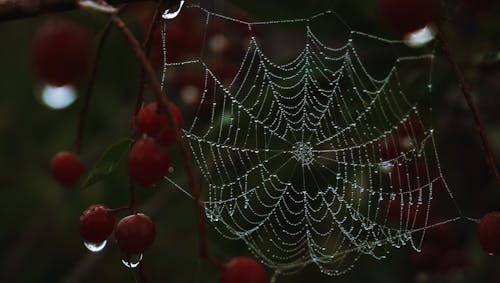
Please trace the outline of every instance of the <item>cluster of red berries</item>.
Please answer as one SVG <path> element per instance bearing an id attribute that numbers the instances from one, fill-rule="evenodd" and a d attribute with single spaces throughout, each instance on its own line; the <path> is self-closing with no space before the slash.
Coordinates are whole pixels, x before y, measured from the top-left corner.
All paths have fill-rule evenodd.
<path id="1" fill-rule="evenodd" d="M 156 236 L 156 229 L 154 224 L 148 216 L 144 214 L 133 214 L 121 219 L 115 226 L 115 212 L 103 205 L 93 205 L 86 210 L 80 218 L 79 227 L 79 231 L 83 239 L 87 242 L 97 244 L 104 242 L 114 232 L 114 237 L 119 248 L 126 254 L 141 254 L 153 244 Z"/>
<path id="2" fill-rule="evenodd" d="M 141 186 L 148 187 L 156 185 L 167 173 L 171 165 L 168 151 L 168 147 L 174 143 L 176 139 L 176 126 L 179 130 L 183 125 L 183 119 L 179 108 L 174 104 L 170 102 L 168 106 L 174 122 L 170 121 L 165 109 L 159 109 L 157 103 L 150 103 L 141 109 L 137 115 L 136 124 L 136 131 L 143 136 L 136 141 L 130 150 L 128 164 L 129 175 L 132 180 Z"/>
<path id="3" fill-rule="evenodd" d="M 64 20 L 45 22 L 38 31 L 34 43 L 34 59 L 36 68 L 41 78 L 46 82 L 53 85 L 77 84 L 85 77 L 90 57 L 90 41 L 87 32 L 77 24 Z M 130 149 L 128 164 L 129 175 L 134 182 L 145 187 L 154 186 L 166 175 L 171 165 L 168 147 L 176 141 L 176 128 L 183 128 L 183 120 L 181 112 L 175 104 L 170 103 L 168 107 L 174 121 L 169 119 L 165 109 L 159 108 L 157 103 L 150 103 L 141 109 L 135 121 L 136 131 L 141 136 Z M 92 205 L 81 215 L 79 225 L 79 232 L 86 242 L 97 244 L 104 242 L 113 234 L 119 248 L 126 254 L 141 254 L 153 244 L 156 236 L 156 227 L 149 217 L 143 214 L 133 214 L 123 218 L 116 224 L 116 212 L 103 205 Z M 379 13 L 384 22 L 399 34 L 404 35 L 422 28 L 437 20 L 442 8 L 440 0 L 378 0 Z M 436 269 L 435 261 L 448 263 L 439 265 L 443 269 L 465 265 L 460 249 L 454 246 L 444 250 L 442 243 L 449 243 L 453 235 L 448 229 L 430 230 L 421 254 L 414 256 L 415 263 L 425 268 Z M 268 283 L 268 278 L 266 272 L 262 265 L 254 259 L 245 257 L 236 257 L 223 266 L 220 276 L 220 283 Z M 50 167 L 53 180 L 65 186 L 74 186 L 82 176 L 84 167 L 79 157 L 72 152 L 60 152 L 53 157 Z M 500 212 L 487 213 L 482 219 L 478 228 L 478 237 L 483 250 L 490 254 L 500 255 Z M 209 28 L 210 45 L 213 52 L 223 57 L 238 53 L 239 48 L 227 44 L 228 39 L 223 36 L 223 24 L 213 21 Z M 172 27 L 169 36 L 176 39 L 168 42 L 179 42 L 183 44 L 176 45 L 179 49 L 168 54 L 177 58 L 183 58 L 185 52 L 195 52 L 200 45 L 195 36 L 184 37 L 191 34 L 184 32 L 186 25 Z M 187 72 L 178 77 L 177 87 L 184 90 L 194 86 L 201 92 L 204 82 L 203 77 Z M 395 143 L 391 143 L 384 153 L 386 158 L 411 148 L 411 140 L 402 139 Z M 232 78 L 237 71 L 230 66 L 217 65 L 213 71 L 221 81 Z M 412 208 L 403 207 L 403 218 L 413 218 L 422 226 L 425 221 Z M 492 6 L 494 1 L 486 0 L 479 1 L 463 0 L 467 6 L 485 9 Z M 401 217 L 400 201 L 394 201 L 395 208 L 388 207 L 389 217 Z M 196 16 L 186 13 L 186 20 L 178 23 L 192 23 Z M 156 33 L 155 38 L 157 53 L 159 48 L 160 35 Z M 401 191 L 403 184 L 396 182 L 391 185 Z M 404 171 L 394 171 L 395 175 L 409 175 Z M 412 136 L 407 133 L 400 136 Z M 416 142 L 421 138 L 417 135 Z"/>
<path id="4" fill-rule="evenodd" d="M 143 214 L 132 214 L 120 220 L 115 226 L 116 216 L 114 211 L 103 205 L 93 205 L 83 212 L 80 218 L 79 227 L 79 231 L 82 237 L 86 242 L 98 245 L 107 240 L 114 231 L 114 237 L 119 249 L 128 255 L 141 254 L 145 252 L 153 243 L 156 237 L 156 229 L 154 224 L 149 217 Z M 223 266 L 220 275 L 220 283 L 268 283 L 268 276 L 263 266 L 254 259 L 246 257 L 238 257 L 231 260 Z"/>

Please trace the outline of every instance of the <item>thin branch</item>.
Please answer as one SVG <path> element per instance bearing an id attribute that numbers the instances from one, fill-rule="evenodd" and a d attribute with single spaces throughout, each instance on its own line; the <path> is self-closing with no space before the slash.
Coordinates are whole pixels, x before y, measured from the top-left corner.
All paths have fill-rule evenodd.
<path id="1" fill-rule="evenodd" d="M 208 249 L 204 208 L 201 202 L 201 198 L 200 183 L 193 166 L 188 148 L 182 137 L 181 132 L 176 123 L 172 123 L 174 129 L 176 133 L 176 140 L 181 152 L 185 170 L 187 175 L 188 184 L 190 187 L 195 201 L 195 205 L 197 213 L 197 218 L 200 237 L 199 252 L 200 256 L 208 261 L 218 268 L 223 268 L 222 264 L 208 253 Z M 160 85 L 155 72 L 142 49 L 140 44 L 125 24 L 117 14 L 111 14 L 111 19 L 122 33 L 132 48 L 138 61 L 144 68 L 148 77 L 149 77 L 150 85 L 156 98 L 160 111 L 165 111 L 169 120 L 174 121 L 173 116 L 168 105 L 169 102 L 168 97 L 163 95 Z"/>
<path id="2" fill-rule="evenodd" d="M 160 10 L 160 6 L 161 8 L 166 0 L 160 0 L 156 8 L 154 13 L 153 18 L 149 26 L 147 34 L 143 45 L 146 56 L 148 59 L 150 56 L 154 35 L 157 29 L 158 24 L 162 14 Z M 141 65 L 141 72 L 139 85 L 139 89 L 136 101 L 135 110 L 134 114 L 138 113 L 142 105 L 144 96 L 144 92 L 146 84 L 146 70 Z"/>
<path id="3" fill-rule="evenodd" d="M 0 22 L 5 21 L 37 16 L 48 13 L 61 12 L 79 9 L 76 0 L 0 0 Z M 117 5 L 139 2 L 145 2 L 149 0 L 110 0 L 109 3 Z"/>
<path id="4" fill-rule="evenodd" d="M 89 105 L 91 100 L 96 77 L 97 73 L 98 65 L 102 56 L 103 50 L 104 45 L 113 26 L 111 20 L 107 22 L 107 23 L 100 36 L 98 40 L 98 44 L 95 57 L 93 64 L 92 69 L 86 91 L 85 90 L 84 100 L 82 108 L 80 112 L 75 140 L 74 144 L 76 153 L 80 153 L 86 121 L 87 114 Z"/>
<path id="5" fill-rule="evenodd" d="M 129 209 L 131 210 L 132 214 L 136 214 L 137 213 L 136 196 L 136 188 L 133 181 L 131 180 L 129 180 L 129 192 L 130 196 L 129 205 Z"/>
<path id="6" fill-rule="evenodd" d="M 495 163 L 495 159 L 488 140 L 487 131 L 485 126 L 480 116 L 478 108 L 475 104 L 472 97 L 471 93 L 471 89 L 465 78 L 465 77 L 461 68 L 457 61 L 454 58 L 452 54 L 449 46 L 447 42 L 439 31 L 437 31 L 436 38 L 449 62 L 452 66 L 459 83 L 460 88 L 471 111 L 475 122 L 476 123 L 481 140 L 483 149 L 485 153 L 488 166 L 490 171 L 492 175 L 495 179 L 497 185 L 500 189 L 500 174 L 499 174 Z"/>

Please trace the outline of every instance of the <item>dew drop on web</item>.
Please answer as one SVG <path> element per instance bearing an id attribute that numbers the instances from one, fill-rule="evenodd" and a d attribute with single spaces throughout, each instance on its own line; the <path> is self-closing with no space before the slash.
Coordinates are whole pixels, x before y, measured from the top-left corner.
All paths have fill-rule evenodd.
<path id="1" fill-rule="evenodd" d="M 390 173 L 393 169 L 394 165 L 392 162 L 388 161 L 385 161 L 379 164 L 379 168 L 382 173 L 386 173 L 386 174 Z"/>

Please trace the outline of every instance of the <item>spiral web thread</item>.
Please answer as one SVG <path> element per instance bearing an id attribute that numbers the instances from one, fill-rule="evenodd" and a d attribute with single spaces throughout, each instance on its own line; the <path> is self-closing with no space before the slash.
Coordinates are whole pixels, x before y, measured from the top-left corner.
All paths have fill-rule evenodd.
<path id="1" fill-rule="evenodd" d="M 243 240 L 254 255 L 279 273 L 295 272 L 314 262 L 324 274 L 339 275 L 348 272 L 363 254 L 378 259 L 385 258 L 393 248 L 408 246 L 418 251 L 428 228 L 461 219 L 462 214 L 443 177 L 429 120 L 431 109 L 426 103 L 432 90 L 432 54 L 395 57 L 393 66 L 380 78 L 371 75 L 357 48 L 359 39 L 368 39 L 385 45 L 392 53 L 395 47 L 404 49 L 402 41 L 388 40 L 353 30 L 346 25 L 349 32 L 346 42 L 334 48 L 323 43 L 315 34 L 310 24 L 321 18 L 335 18 L 345 25 L 335 12 L 328 11 L 303 19 L 251 23 L 214 13 L 196 6 L 206 17 L 206 27 L 213 18 L 222 18 L 230 23 L 248 28 L 250 32 L 257 26 L 297 24 L 304 28 L 305 46 L 294 59 L 284 64 L 278 64 L 266 56 L 255 36 L 250 37 L 238 71 L 230 82 L 221 82 L 203 59 L 165 64 L 171 69 L 188 65 L 196 65 L 204 71 L 204 91 L 191 123 L 182 131 L 206 184 L 207 194 L 204 203 L 207 218 L 223 237 Z M 424 66 L 422 81 L 413 80 L 403 72 L 414 69 L 413 65 Z M 452 207 L 455 215 L 436 217 L 437 207 Z M 170 182 L 188 194 L 186 189 L 167 177 Z"/>

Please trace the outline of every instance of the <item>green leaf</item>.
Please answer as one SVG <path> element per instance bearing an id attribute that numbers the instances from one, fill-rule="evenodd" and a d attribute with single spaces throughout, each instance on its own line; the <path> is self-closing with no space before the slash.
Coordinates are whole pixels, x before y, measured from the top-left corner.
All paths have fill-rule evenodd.
<path id="1" fill-rule="evenodd" d="M 90 171 L 88 176 L 84 183 L 82 184 L 81 189 L 85 189 L 92 185 L 96 184 L 111 174 L 118 165 L 123 157 L 128 151 L 132 142 L 132 139 L 124 139 L 119 141 L 108 147 L 94 167 Z"/>

